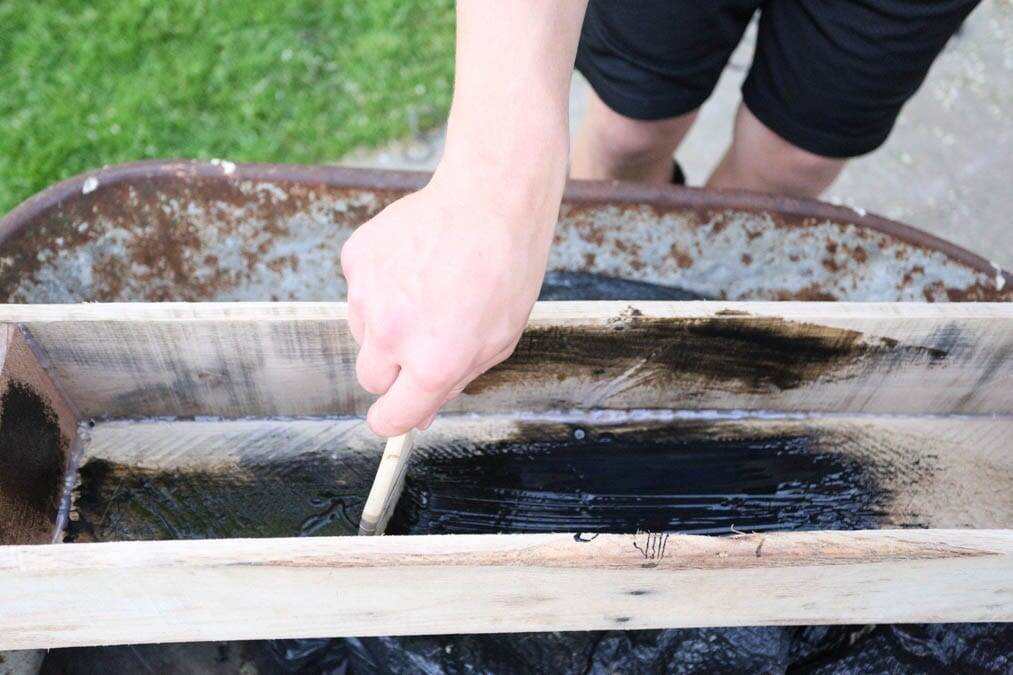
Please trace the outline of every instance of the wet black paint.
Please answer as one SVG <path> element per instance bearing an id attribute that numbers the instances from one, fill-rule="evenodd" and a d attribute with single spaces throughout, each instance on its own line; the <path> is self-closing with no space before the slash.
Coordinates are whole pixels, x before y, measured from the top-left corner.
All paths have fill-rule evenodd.
<path id="1" fill-rule="evenodd" d="M 359 517 L 379 459 L 346 452 L 338 458 L 325 453 L 306 453 L 297 457 L 251 462 L 211 470 L 191 469 L 146 469 L 92 458 L 78 468 L 79 478 L 74 503 L 77 519 L 70 521 L 66 541 L 97 541 L 354 535 L 357 531 Z"/>
<path id="2" fill-rule="evenodd" d="M 35 536 L 53 526 L 63 483 L 64 469 L 68 440 L 62 435 L 55 412 L 41 396 L 29 385 L 15 381 L 9 384 L 0 401 L 0 495 L 5 506 L 10 508 L 11 514 L 0 510 L 0 543 L 23 543 L 18 540 L 30 532 Z"/>
<path id="3" fill-rule="evenodd" d="M 640 425 L 615 425 L 602 428 L 531 424 L 515 439 L 480 447 L 467 445 L 418 449 L 388 533 L 599 532 L 634 532 L 640 529 L 722 535 L 737 530 L 850 529 L 876 526 L 877 506 L 885 496 L 859 464 L 819 450 L 833 444 L 832 439 L 816 439 L 807 435 L 729 436 L 715 441 L 711 424 L 682 422 L 647 428 Z M 74 506 L 77 518 L 69 523 L 67 541 L 95 541 L 341 535 L 354 534 L 378 458 L 351 454 L 312 453 L 290 458 L 206 470 L 142 468 L 91 458 L 80 467 Z"/>
<path id="4" fill-rule="evenodd" d="M 726 312 L 718 318 L 656 319 L 633 312 L 601 326 L 582 326 L 579 331 L 569 326 L 534 326 L 526 330 L 512 356 L 468 385 L 465 395 L 500 389 L 515 389 L 576 377 L 607 382 L 636 369 L 643 385 L 656 389 L 676 388 L 687 398 L 714 391 L 759 394 L 794 389 L 809 383 L 851 377 L 858 368 L 886 371 L 908 363 L 940 364 L 949 357 L 946 351 L 865 336 L 859 331 L 770 317 Z M 543 288 L 542 298 L 558 300 L 588 299 L 599 285 L 610 285 L 612 280 L 576 273 L 556 273 Z M 611 299 L 666 299 L 679 296 L 679 290 L 634 282 L 623 282 L 612 289 Z M 652 290 L 637 298 L 642 286 Z"/>
<path id="5" fill-rule="evenodd" d="M 575 426 L 565 435 L 483 448 L 481 456 L 463 449 L 447 448 L 420 456 L 409 471 L 404 491 L 387 532 L 418 534 L 522 532 L 596 532 L 677 531 L 700 534 L 729 534 L 733 528 L 744 531 L 819 529 L 858 529 L 876 526 L 876 505 L 882 495 L 860 466 L 839 457 L 814 451 L 815 440 L 805 435 L 708 439 L 705 426 L 671 424 L 652 431 L 610 426 L 603 431 Z"/>

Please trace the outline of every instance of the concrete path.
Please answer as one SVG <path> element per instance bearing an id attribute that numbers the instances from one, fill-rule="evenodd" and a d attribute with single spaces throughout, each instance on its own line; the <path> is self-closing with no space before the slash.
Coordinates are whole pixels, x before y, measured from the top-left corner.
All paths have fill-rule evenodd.
<path id="1" fill-rule="evenodd" d="M 984 0 L 936 62 L 925 83 L 904 110 L 888 142 L 878 150 L 851 163 L 823 197 L 828 201 L 853 206 L 919 227 L 974 251 L 1008 269 L 1013 268 L 1013 43 L 1013 0 Z M 693 185 L 701 185 L 729 143 L 733 116 L 739 101 L 739 89 L 750 64 L 755 41 L 754 25 L 733 55 L 715 91 L 677 155 Z M 440 128 L 374 151 L 354 153 L 342 162 L 349 165 L 430 170 L 439 159 L 444 135 Z M 589 86 L 575 74 L 571 94 L 571 129 L 576 129 L 583 116 Z"/>

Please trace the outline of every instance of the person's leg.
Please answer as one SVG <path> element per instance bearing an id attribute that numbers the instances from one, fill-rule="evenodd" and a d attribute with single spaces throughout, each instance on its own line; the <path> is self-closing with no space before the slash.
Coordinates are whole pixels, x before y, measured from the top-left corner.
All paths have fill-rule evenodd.
<path id="1" fill-rule="evenodd" d="M 793 2 L 767 2 L 762 8 L 755 59 L 743 87 L 743 103 L 737 117 L 732 145 L 708 182 L 711 187 L 752 189 L 801 196 L 817 196 L 833 181 L 848 159 L 873 151 L 886 140 L 902 107 L 919 87 L 937 55 L 979 0 L 797 0 Z"/>
<path id="2" fill-rule="evenodd" d="M 648 0 L 617 2 L 610 0 L 591 0 L 588 6 L 575 67 L 585 76 L 594 92 L 583 127 L 578 134 L 571 156 L 571 178 L 618 179 L 666 183 L 672 181 L 674 152 L 692 124 L 696 111 L 711 93 L 727 61 L 761 0 Z"/>
<path id="3" fill-rule="evenodd" d="M 607 179 L 662 183 L 672 181 L 674 152 L 691 126 L 696 115 L 695 111 L 671 118 L 654 120 L 640 120 L 624 116 L 611 109 L 592 91 L 585 120 L 577 135 L 571 154 L 570 177 L 578 179 Z"/>
<path id="4" fill-rule="evenodd" d="M 843 168 L 847 160 L 818 155 L 788 142 L 769 129 L 753 115 L 745 105 L 740 105 L 736 115 L 732 144 L 708 180 L 707 187 L 718 189 L 744 189 L 804 197 L 816 197 L 832 183 Z"/>

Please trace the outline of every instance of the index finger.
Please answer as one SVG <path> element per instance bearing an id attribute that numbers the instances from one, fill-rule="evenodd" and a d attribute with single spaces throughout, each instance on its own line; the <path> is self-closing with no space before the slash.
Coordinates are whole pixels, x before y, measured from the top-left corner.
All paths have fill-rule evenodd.
<path id="1" fill-rule="evenodd" d="M 451 388 L 435 391 L 424 389 L 417 384 L 409 371 L 402 368 L 396 379 L 384 395 L 379 398 L 368 410 L 367 421 L 373 432 L 385 438 L 405 433 L 426 420 L 439 410 Z"/>

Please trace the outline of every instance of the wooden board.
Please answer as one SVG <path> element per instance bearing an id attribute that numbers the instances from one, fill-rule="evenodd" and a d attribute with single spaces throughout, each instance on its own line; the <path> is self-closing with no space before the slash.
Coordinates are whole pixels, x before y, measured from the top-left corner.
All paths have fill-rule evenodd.
<path id="1" fill-rule="evenodd" d="M 324 538 L 139 542 L 0 548 L 0 649 L 169 641 L 678 627 L 746 625 L 982 621 L 1013 621 L 1013 531 L 899 530 L 751 535 L 716 538 L 645 533 L 634 535 L 536 535 Z"/>
<path id="2" fill-rule="evenodd" d="M 412 470 L 451 454 L 476 458 L 487 452 L 565 443 L 578 431 L 589 439 L 608 433 L 617 454 L 631 438 L 656 438 L 658 430 L 680 441 L 706 440 L 710 452 L 745 441 L 760 445 L 790 437 L 811 456 L 836 457 L 847 463 L 849 473 L 862 472 L 881 527 L 1013 528 L 1013 432 L 1013 417 L 966 417 L 954 418 L 854 415 L 757 416 L 729 415 L 613 414 L 573 413 L 562 416 L 478 416 L 440 415 L 429 430 L 417 435 Z M 250 502 L 294 484 L 293 461 L 317 461 L 329 467 L 342 494 L 357 495 L 356 505 L 361 504 L 380 458 L 381 445 L 360 419 L 268 419 L 258 420 L 174 421 L 165 420 L 100 422 L 87 432 L 81 465 L 94 461 L 141 470 L 151 481 L 158 475 L 171 476 L 180 495 L 212 520 L 231 521 L 242 514 L 230 511 L 242 505 L 218 496 L 206 486 L 237 486 L 230 494 L 248 490 Z M 202 477 L 189 490 L 185 476 Z M 352 506 L 348 517 L 358 520 L 357 506 Z M 122 489 L 121 479 L 114 479 L 111 489 Z M 100 505 L 103 516 L 109 513 L 107 506 Z"/>
<path id="3" fill-rule="evenodd" d="M 10 324 L 0 324 L 0 470 L 0 544 L 49 543 L 54 539 L 58 506 L 64 490 L 65 470 L 75 441 L 78 421 L 75 412 L 51 379 L 17 326 Z"/>
<path id="4" fill-rule="evenodd" d="M 664 302 L 539 303 L 515 355 L 474 382 L 450 409 L 473 412 L 534 411 L 573 408 L 753 409 L 758 410 L 952 414 L 1005 414 L 1013 410 L 1013 303 L 924 304 Z M 0 320 L 21 323 L 50 356 L 53 372 L 84 415 L 100 417 L 221 415 L 230 417 L 285 415 L 362 415 L 373 398 L 358 388 L 354 375 L 355 346 L 345 324 L 345 305 L 337 303 L 146 304 L 0 307 Z"/>

